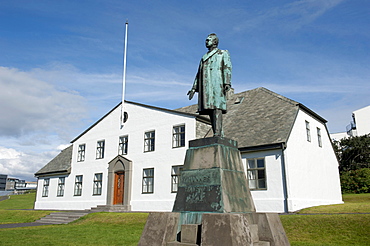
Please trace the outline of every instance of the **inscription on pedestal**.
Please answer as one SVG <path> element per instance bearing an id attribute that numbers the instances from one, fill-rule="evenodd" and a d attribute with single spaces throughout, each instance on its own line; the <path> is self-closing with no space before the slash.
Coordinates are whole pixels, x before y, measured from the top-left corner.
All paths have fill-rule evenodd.
<path id="1" fill-rule="evenodd" d="M 220 177 L 219 170 L 217 169 L 199 169 L 197 170 L 186 170 L 182 171 L 181 176 L 181 178 L 180 187 L 199 186 L 220 185 Z"/>
<path id="2" fill-rule="evenodd" d="M 221 183 L 220 175 L 220 171 L 217 167 L 216 169 L 209 169 L 187 170 L 183 170 L 181 174 L 181 181 L 179 185 L 179 191 L 184 193 L 185 206 L 184 211 L 221 211 L 222 208 L 220 187 Z"/>

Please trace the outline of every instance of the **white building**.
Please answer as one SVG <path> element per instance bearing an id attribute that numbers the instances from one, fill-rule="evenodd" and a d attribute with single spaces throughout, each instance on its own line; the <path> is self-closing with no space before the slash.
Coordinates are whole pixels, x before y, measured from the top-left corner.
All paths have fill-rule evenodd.
<path id="1" fill-rule="evenodd" d="M 35 174 L 38 179 L 38 185 L 35 209 L 88 209 L 99 205 L 118 206 L 125 211 L 171 211 L 176 194 L 179 171 L 183 163 L 189 140 L 210 136 L 212 130 L 208 119 L 196 114 L 196 104 L 176 110 L 171 110 L 125 101 L 125 110 L 128 114 L 128 119 L 124 126 L 120 128 L 120 103 L 96 123 L 72 141 L 72 145 L 66 149 Z M 342 203 L 337 160 L 334 153 L 324 119 L 301 104 L 263 88 L 259 88 L 229 96 L 228 111 L 224 118 L 225 137 L 234 139 L 238 142 L 255 205 L 258 212 L 281 212 L 294 211 L 311 206 Z"/>
<path id="2" fill-rule="evenodd" d="M 352 116 L 352 120 L 348 126 L 347 124 L 346 131 L 347 132 L 334 133 L 330 134 L 331 138 L 338 141 L 343 138 L 355 136 L 362 136 L 368 134 L 370 134 L 370 105 L 363 108 L 353 111 Z"/>

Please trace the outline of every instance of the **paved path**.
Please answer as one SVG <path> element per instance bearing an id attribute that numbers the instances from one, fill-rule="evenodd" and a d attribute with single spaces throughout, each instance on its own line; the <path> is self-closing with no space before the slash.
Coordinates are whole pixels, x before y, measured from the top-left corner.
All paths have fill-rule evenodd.
<path id="1" fill-rule="evenodd" d="M 0 229 L 9 228 L 13 228 L 26 227 L 37 226 L 48 225 L 52 225 L 49 223 L 43 223 L 33 222 L 31 223 L 21 223 L 5 224 L 0 224 Z"/>
<path id="2" fill-rule="evenodd" d="M 9 199 L 9 196 L 0 196 L 0 201 L 6 200 Z"/>

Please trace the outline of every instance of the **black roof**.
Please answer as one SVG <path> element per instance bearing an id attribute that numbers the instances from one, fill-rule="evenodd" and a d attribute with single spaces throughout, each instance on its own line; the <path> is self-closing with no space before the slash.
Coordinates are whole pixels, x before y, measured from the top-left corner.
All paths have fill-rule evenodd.
<path id="1" fill-rule="evenodd" d="M 230 93 L 227 105 L 227 112 L 223 117 L 223 128 L 225 137 L 238 141 L 238 148 L 267 145 L 273 145 L 279 143 L 286 143 L 288 139 L 299 109 L 302 109 L 321 122 L 325 123 L 327 121 L 303 105 L 297 102 L 262 87 L 235 94 Z M 177 109 L 182 112 L 195 113 L 197 110 L 197 104 Z"/>
<path id="2" fill-rule="evenodd" d="M 44 176 L 57 174 L 69 174 L 71 170 L 71 166 L 72 154 L 73 145 L 70 145 L 70 146 L 63 150 L 58 155 L 42 168 L 37 172 L 36 171 L 35 176 Z"/>

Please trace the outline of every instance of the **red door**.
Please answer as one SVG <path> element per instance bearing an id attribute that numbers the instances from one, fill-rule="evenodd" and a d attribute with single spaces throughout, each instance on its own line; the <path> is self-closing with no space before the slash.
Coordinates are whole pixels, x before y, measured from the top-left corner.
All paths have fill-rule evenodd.
<path id="1" fill-rule="evenodd" d="M 113 205 L 116 205 L 123 204 L 124 192 L 124 172 L 122 171 L 120 172 L 116 172 L 115 175 L 115 179 L 114 194 Z"/>

